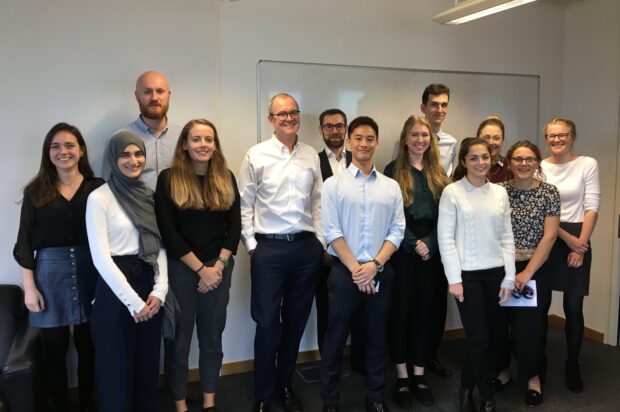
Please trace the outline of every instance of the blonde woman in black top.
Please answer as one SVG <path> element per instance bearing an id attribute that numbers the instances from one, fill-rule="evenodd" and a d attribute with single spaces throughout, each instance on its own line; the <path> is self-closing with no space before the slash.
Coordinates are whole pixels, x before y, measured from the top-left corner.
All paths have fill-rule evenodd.
<path id="1" fill-rule="evenodd" d="M 91 410 L 94 385 L 94 353 L 90 330 L 91 303 L 97 278 L 89 250 L 85 222 L 86 201 L 89 194 L 105 182 L 101 179 L 94 177 L 88 159 L 85 141 L 77 128 L 66 123 L 58 123 L 49 131 L 44 140 L 39 172 L 24 189 L 18 236 L 13 255 L 20 266 L 24 283 L 25 303 L 30 312 L 29 321 L 31 326 L 41 328 L 45 352 L 44 371 L 54 410 L 59 411 L 68 411 L 66 357 L 69 341 L 70 327 L 73 327 L 74 340 L 78 355 L 78 380 L 80 400 L 80 411 Z"/>
<path id="2" fill-rule="evenodd" d="M 181 316 L 176 328 L 175 339 L 165 343 L 165 373 L 176 402 L 176 411 L 182 412 L 187 410 L 186 397 L 188 377 L 188 356 L 195 323 L 199 342 L 199 365 L 204 411 L 215 412 L 215 394 L 223 356 L 221 339 L 225 324 L 233 264 L 232 255 L 236 253 L 241 229 L 239 194 L 234 176 L 227 168 L 216 127 L 205 119 L 195 119 L 185 125 L 178 140 L 171 169 L 163 170 L 158 179 L 156 194 L 156 211 L 158 222 L 168 254 L 170 288 L 175 295 L 181 310 Z"/>

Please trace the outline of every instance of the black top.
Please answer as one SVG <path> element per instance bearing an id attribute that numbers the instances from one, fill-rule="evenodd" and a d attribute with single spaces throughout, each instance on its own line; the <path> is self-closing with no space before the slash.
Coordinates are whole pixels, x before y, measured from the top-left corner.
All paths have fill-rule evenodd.
<path id="1" fill-rule="evenodd" d="M 158 178 L 155 196 L 155 210 L 162 239 L 167 251 L 168 258 L 177 259 L 192 251 L 202 262 L 218 257 L 222 248 L 230 250 L 236 254 L 241 232 L 240 197 L 234 175 L 230 171 L 235 194 L 234 202 L 228 211 L 213 211 L 206 209 L 181 209 L 174 204 L 170 192 L 170 169 L 165 169 L 160 174 Z M 198 176 L 200 183 L 204 185 L 204 176 Z"/>
<path id="2" fill-rule="evenodd" d="M 431 255 L 435 256 L 439 254 L 437 235 L 438 207 L 438 203 L 433 196 L 429 186 L 425 171 L 421 171 L 413 167 L 409 167 L 414 180 L 414 184 L 413 203 L 403 208 L 406 220 L 406 227 L 403 241 L 401 243 L 401 249 L 411 254 L 415 254 L 415 247 L 417 240 L 421 240 L 428 248 Z M 384 171 L 385 175 L 392 178 L 394 177 L 395 161 L 391 161 L 386 167 Z"/>
<path id="3" fill-rule="evenodd" d="M 85 217 L 87 199 L 90 193 L 106 182 L 102 178 L 85 177 L 70 202 L 59 194 L 50 202 L 40 207 L 35 207 L 35 197 L 31 190 L 25 191 L 21 209 L 20 223 L 17 240 L 13 253 L 15 260 L 24 268 L 34 270 L 34 251 L 49 247 L 63 247 L 75 245 L 88 245 Z"/>

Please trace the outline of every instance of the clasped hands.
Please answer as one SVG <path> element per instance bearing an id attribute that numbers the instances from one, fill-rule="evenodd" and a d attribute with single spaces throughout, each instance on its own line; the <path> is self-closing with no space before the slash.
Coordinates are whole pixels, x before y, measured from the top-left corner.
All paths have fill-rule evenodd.
<path id="1" fill-rule="evenodd" d="M 161 305 L 161 300 L 153 295 L 149 295 L 146 301 L 143 309 L 138 313 L 134 315 L 134 322 L 138 323 L 150 320 L 159 312 Z"/>
<path id="2" fill-rule="evenodd" d="M 223 272 L 224 268 L 220 261 L 217 261 L 214 266 L 209 267 L 205 266 L 198 273 L 200 278 L 197 289 L 201 293 L 206 293 L 217 288 L 220 284 L 222 280 Z"/>
<path id="3" fill-rule="evenodd" d="M 372 282 L 377 273 L 377 267 L 374 262 L 370 261 L 359 265 L 351 272 L 353 281 L 357 286 L 360 291 L 367 294 L 372 294 L 376 293 L 375 288 Z"/>
<path id="4" fill-rule="evenodd" d="M 587 241 L 584 241 L 577 237 L 572 235 L 566 236 L 565 242 L 570 250 L 567 259 L 567 267 L 577 268 L 583 265 L 584 254 L 589 250 L 589 246 Z"/>

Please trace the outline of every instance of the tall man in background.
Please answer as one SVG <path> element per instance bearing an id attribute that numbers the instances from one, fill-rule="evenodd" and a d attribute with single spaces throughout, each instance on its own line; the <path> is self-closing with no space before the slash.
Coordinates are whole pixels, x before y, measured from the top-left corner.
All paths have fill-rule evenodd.
<path id="1" fill-rule="evenodd" d="M 447 175 L 451 176 L 454 170 L 456 157 L 456 148 L 457 142 L 455 138 L 441 130 L 442 124 L 446 117 L 448 110 L 450 95 L 450 91 L 448 87 L 443 84 L 433 83 L 426 87 L 423 93 L 422 98 L 421 110 L 431 126 L 431 132 L 437 138 L 440 154 L 440 162 Z M 439 273 L 435 278 L 437 283 L 434 287 L 435 292 L 433 301 L 435 302 L 434 309 L 442 321 L 438 323 L 438 327 L 432 339 L 434 349 L 432 359 L 428 360 L 427 367 L 430 371 L 441 377 L 449 377 L 453 374 L 438 360 L 438 350 L 445 327 L 445 323 L 447 312 L 447 294 L 448 286 L 447 281 L 443 273 Z"/>
<path id="2" fill-rule="evenodd" d="M 181 131 L 180 127 L 169 121 L 167 115 L 171 93 L 166 77 L 161 73 L 154 71 L 148 71 L 143 73 L 138 77 L 134 94 L 139 107 L 140 113 L 137 119 L 115 133 L 126 130 L 135 133 L 144 140 L 146 151 L 146 162 L 144 171 L 140 177 L 148 188 L 155 190 L 158 175 L 162 170 L 170 167 L 176 143 Z M 103 161 L 102 177 L 106 179 L 110 177 L 109 162 Z"/>
<path id="3" fill-rule="evenodd" d="M 300 412 L 303 408 L 291 385 L 300 343 L 311 309 L 324 249 L 321 231 L 320 195 L 322 184 L 318 154 L 312 147 L 299 141 L 297 133 L 300 126 L 300 113 L 298 104 L 292 96 L 282 93 L 271 98 L 268 119 L 274 129 L 273 136 L 249 149 L 242 164 L 239 180 L 239 189 L 241 197 L 242 239 L 251 257 L 251 315 L 256 324 L 254 347 L 254 370 L 255 399 L 254 412 L 269 412 L 273 396 L 279 399 L 286 412 Z"/>

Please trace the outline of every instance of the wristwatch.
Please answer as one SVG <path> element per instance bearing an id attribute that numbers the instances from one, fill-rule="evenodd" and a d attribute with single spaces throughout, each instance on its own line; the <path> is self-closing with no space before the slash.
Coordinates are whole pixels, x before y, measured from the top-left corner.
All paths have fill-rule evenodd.
<path id="1" fill-rule="evenodd" d="M 218 258 L 216 258 L 216 261 L 221 261 L 225 269 L 226 268 L 227 268 L 229 263 L 228 259 L 225 258 L 221 256 L 218 256 Z"/>
<path id="2" fill-rule="evenodd" d="M 378 260 L 374 259 L 371 261 L 376 265 L 378 273 L 383 271 L 384 269 L 384 265 L 379 262 Z"/>

